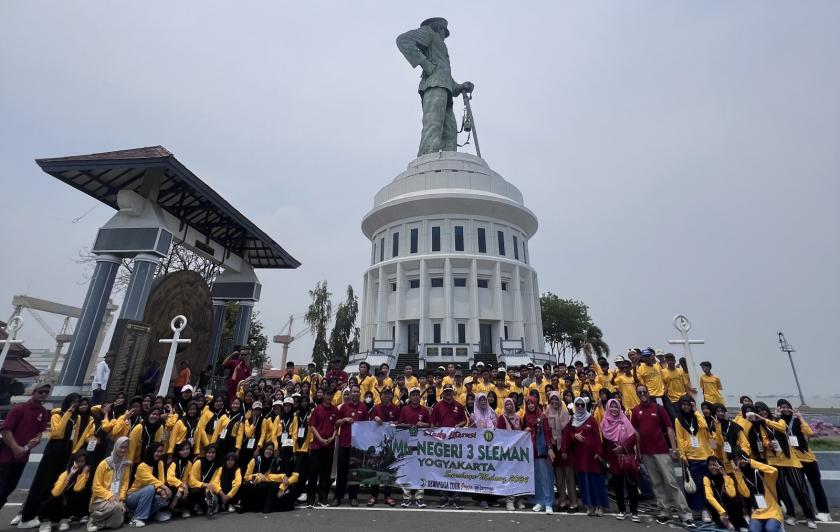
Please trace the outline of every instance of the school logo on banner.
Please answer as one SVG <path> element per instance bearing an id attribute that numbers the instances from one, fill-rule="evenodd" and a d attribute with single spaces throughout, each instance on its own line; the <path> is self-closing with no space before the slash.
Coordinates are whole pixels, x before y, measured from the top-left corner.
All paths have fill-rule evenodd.
<path id="1" fill-rule="evenodd" d="M 524 495 L 534 493 L 534 460 L 530 435 L 522 431 L 494 430 L 463 428 L 398 428 L 392 425 L 369 422 L 359 422 L 353 424 L 352 439 L 350 480 L 369 485 L 390 485 L 413 489 L 432 489 L 500 495 Z"/>

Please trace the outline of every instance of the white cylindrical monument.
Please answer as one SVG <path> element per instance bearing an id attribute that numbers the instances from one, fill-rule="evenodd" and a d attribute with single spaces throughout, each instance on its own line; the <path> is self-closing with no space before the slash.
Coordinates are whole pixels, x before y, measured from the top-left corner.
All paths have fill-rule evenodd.
<path id="1" fill-rule="evenodd" d="M 485 358 L 521 363 L 523 355 L 533 360 L 544 351 L 537 274 L 531 266 L 528 244 L 538 228 L 537 218 L 525 205 L 520 191 L 496 172 L 483 159 L 467 153 L 444 151 L 421 156 L 410 163 L 407 169 L 376 194 L 373 208 L 362 219 L 362 231 L 371 243 L 370 266 L 365 272 L 361 314 L 362 321 L 361 352 L 373 352 L 383 346 L 392 345 L 392 363 L 404 355 L 422 368 L 452 362 L 464 365 Z"/>

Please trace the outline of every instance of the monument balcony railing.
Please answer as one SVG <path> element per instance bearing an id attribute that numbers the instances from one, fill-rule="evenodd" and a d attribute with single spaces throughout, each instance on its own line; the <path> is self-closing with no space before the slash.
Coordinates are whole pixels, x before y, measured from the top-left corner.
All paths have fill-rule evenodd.
<path id="1" fill-rule="evenodd" d="M 479 348 L 478 344 L 460 343 L 425 343 L 420 346 L 419 352 L 425 363 L 424 365 L 428 367 L 438 362 L 453 362 L 472 366 L 475 354 Z"/>

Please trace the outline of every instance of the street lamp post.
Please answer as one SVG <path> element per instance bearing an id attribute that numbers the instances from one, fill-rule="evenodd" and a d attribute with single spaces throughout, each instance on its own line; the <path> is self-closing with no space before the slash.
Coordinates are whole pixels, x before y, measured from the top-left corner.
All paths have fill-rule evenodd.
<path id="1" fill-rule="evenodd" d="M 781 351 L 786 352 L 789 358 L 793 373 L 801 403 L 801 406 L 807 406 L 804 397 L 798 377 L 794 362 L 792 358 L 792 354 L 796 350 L 787 341 L 783 333 L 779 330 L 778 335 Z"/>

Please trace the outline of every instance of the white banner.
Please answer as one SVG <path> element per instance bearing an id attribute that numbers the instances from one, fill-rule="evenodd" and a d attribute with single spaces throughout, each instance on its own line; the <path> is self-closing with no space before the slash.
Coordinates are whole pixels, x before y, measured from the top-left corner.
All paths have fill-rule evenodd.
<path id="1" fill-rule="evenodd" d="M 413 489 L 428 489 L 500 495 L 525 495 L 534 493 L 534 460 L 530 434 L 526 432 L 497 429 L 451 428 L 403 428 L 372 422 L 353 423 L 350 479 L 363 484 L 393 485 Z"/>

